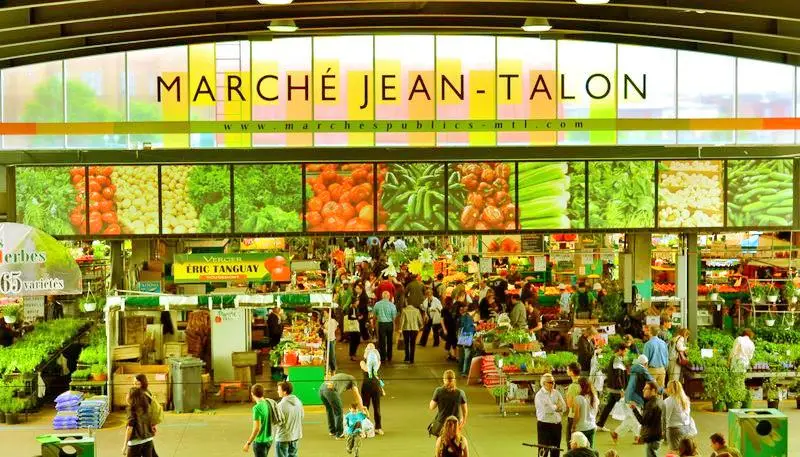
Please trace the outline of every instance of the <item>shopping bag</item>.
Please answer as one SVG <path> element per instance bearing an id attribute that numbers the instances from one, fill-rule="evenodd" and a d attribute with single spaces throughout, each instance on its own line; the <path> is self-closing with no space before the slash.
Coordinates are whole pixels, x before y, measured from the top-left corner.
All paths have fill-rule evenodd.
<path id="1" fill-rule="evenodd" d="M 457 343 L 459 347 L 460 346 L 471 347 L 473 343 L 473 339 L 474 335 L 473 333 L 463 332 L 459 332 Z"/>
<path id="2" fill-rule="evenodd" d="M 613 406 L 611 413 L 612 418 L 618 421 L 622 421 L 626 419 L 630 410 L 625 403 L 623 399 L 621 399 Z"/>
<path id="3" fill-rule="evenodd" d="M 346 333 L 359 332 L 360 330 L 359 323 L 357 319 L 352 319 L 348 317 L 347 316 L 344 320 L 344 332 Z"/>
<path id="4" fill-rule="evenodd" d="M 365 419 L 361 421 L 361 428 L 362 430 L 365 434 L 367 438 L 374 438 L 375 436 L 375 427 L 371 420 L 369 419 Z"/>

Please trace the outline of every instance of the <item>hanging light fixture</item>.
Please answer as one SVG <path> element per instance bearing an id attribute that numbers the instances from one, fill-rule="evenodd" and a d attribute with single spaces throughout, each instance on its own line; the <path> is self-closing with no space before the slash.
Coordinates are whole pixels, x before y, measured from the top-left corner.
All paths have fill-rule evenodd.
<path id="1" fill-rule="evenodd" d="M 273 6 L 278 5 L 286 5 L 290 4 L 294 1 L 292 0 L 257 0 L 259 4 L 265 5 L 269 5 Z"/>
<path id="2" fill-rule="evenodd" d="M 294 32 L 298 30 L 298 28 L 294 21 L 290 19 L 276 19 L 269 22 L 268 29 L 273 32 L 282 32 L 287 33 Z"/>
<path id="3" fill-rule="evenodd" d="M 545 32 L 553 29 L 549 22 L 546 18 L 528 17 L 525 22 L 521 27 L 523 31 L 528 32 Z"/>

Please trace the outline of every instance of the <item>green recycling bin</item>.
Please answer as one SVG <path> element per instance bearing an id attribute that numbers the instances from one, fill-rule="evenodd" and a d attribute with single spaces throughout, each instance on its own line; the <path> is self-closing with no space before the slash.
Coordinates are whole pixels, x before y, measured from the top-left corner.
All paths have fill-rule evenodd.
<path id="1" fill-rule="evenodd" d="M 776 409 L 766 409 L 731 409 L 728 413 L 729 441 L 730 445 L 740 450 L 743 457 L 788 457 L 788 417 Z"/>
<path id="2" fill-rule="evenodd" d="M 75 434 L 51 434 L 38 436 L 36 439 L 41 445 L 42 457 L 96 457 L 95 448 L 95 438 L 86 434 L 77 433 Z"/>
<path id="3" fill-rule="evenodd" d="M 173 405 L 175 413 L 190 413 L 202 407 L 202 373 L 205 363 L 200 359 L 192 357 L 178 357 L 169 359 L 171 370 L 171 375 L 173 390 Z"/>

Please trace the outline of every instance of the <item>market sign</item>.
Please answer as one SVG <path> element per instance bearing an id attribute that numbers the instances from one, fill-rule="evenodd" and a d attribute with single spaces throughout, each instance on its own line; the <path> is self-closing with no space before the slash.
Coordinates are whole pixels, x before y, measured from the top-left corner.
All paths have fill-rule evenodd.
<path id="1" fill-rule="evenodd" d="M 288 265 L 287 257 L 279 253 L 209 253 L 207 254 L 190 254 L 176 255 L 173 267 L 174 278 L 176 283 L 189 283 L 223 281 L 280 282 L 290 281 L 291 271 Z"/>
<path id="2" fill-rule="evenodd" d="M 81 271 L 66 246 L 40 230 L 26 225 L 13 223 L 0 223 L 0 295 L 19 296 L 32 296 L 78 294 L 82 293 Z"/>

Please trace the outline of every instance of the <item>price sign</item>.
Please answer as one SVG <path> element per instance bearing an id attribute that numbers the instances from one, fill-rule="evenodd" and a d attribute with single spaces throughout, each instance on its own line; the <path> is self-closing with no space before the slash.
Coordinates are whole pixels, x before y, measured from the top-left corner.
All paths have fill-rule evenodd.
<path id="1" fill-rule="evenodd" d="M 492 259 L 490 258 L 480 258 L 480 273 L 491 273 L 492 271 Z"/>
<path id="2" fill-rule="evenodd" d="M 541 272 L 546 271 L 547 264 L 547 260 L 545 256 L 534 256 L 534 271 L 537 272 Z"/>
<path id="3" fill-rule="evenodd" d="M 25 297 L 23 301 L 23 305 L 25 316 L 25 321 L 32 321 L 37 318 L 44 317 L 45 313 L 45 301 L 44 296 L 34 296 L 30 297 Z"/>
<path id="4" fill-rule="evenodd" d="M 521 236 L 521 246 L 522 252 L 536 252 L 534 253 L 544 252 L 544 236 L 541 234 L 525 234 Z"/>
<path id="5" fill-rule="evenodd" d="M 591 253 L 583 253 L 585 254 L 581 254 L 581 264 L 584 265 L 590 265 L 594 263 L 594 255 Z"/>

